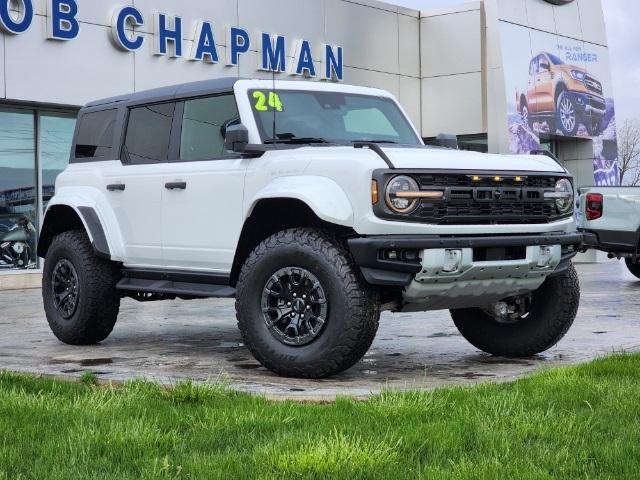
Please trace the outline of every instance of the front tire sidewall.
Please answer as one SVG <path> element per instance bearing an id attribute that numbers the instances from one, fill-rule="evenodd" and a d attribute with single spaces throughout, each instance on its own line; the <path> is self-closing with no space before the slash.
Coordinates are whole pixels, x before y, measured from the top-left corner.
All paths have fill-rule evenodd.
<path id="1" fill-rule="evenodd" d="M 575 104 L 567 92 L 562 92 L 558 98 L 556 106 L 556 124 L 565 136 L 574 136 L 578 131 L 580 125 L 578 111 Z M 573 111 L 573 126 L 567 125 L 563 122 L 563 116 L 562 111 L 563 105 L 567 104 L 568 101 Z"/>
<path id="2" fill-rule="evenodd" d="M 239 325 L 245 342 L 257 360 L 272 371 L 283 376 L 303 378 L 324 378 L 350 368 L 366 353 L 375 335 L 379 313 L 376 299 L 360 280 L 345 256 L 339 249 L 312 248 L 304 240 L 297 244 L 290 232 L 283 232 L 276 243 L 273 237 L 261 245 L 249 259 L 242 272 L 238 287 L 237 310 Z M 324 291 L 328 306 L 326 322 L 317 337 L 307 345 L 299 346 L 285 345 L 274 336 L 266 325 L 262 312 L 261 301 L 263 290 L 269 278 L 280 269 L 289 267 L 304 268 L 316 276 Z M 345 283 L 345 277 L 351 279 Z M 354 296 L 359 299 L 354 302 Z"/>

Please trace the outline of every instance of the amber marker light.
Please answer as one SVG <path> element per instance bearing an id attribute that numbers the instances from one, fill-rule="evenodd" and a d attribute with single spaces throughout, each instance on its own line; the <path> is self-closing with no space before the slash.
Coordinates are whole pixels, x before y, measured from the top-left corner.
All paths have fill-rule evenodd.
<path id="1" fill-rule="evenodd" d="M 517 182 L 521 182 L 525 179 L 523 177 L 517 176 L 516 176 L 514 180 Z"/>
<path id="2" fill-rule="evenodd" d="M 472 181 L 477 182 L 479 182 L 481 179 L 481 177 L 477 176 L 472 176 Z"/>
<path id="3" fill-rule="evenodd" d="M 495 182 L 499 182 L 502 181 L 502 177 L 498 176 L 495 176 L 494 179 Z"/>
<path id="4" fill-rule="evenodd" d="M 376 180 L 372 180 L 371 188 L 372 204 L 374 205 L 378 203 L 379 199 L 379 195 L 378 184 Z"/>

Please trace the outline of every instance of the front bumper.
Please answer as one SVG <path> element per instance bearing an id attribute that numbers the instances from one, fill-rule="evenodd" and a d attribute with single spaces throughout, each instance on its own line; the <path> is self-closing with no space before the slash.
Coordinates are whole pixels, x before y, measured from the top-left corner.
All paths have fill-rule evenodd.
<path id="1" fill-rule="evenodd" d="M 590 116 L 600 121 L 606 114 L 606 104 L 603 98 L 596 95 L 583 93 L 571 93 L 573 101 L 578 108 L 581 115 L 586 116 Z"/>
<path id="2" fill-rule="evenodd" d="M 356 264 L 360 267 L 365 278 L 370 284 L 377 285 L 407 287 L 413 282 L 418 274 L 423 271 L 423 261 L 419 258 L 411 260 L 390 260 L 384 253 L 391 250 L 398 252 L 408 251 L 417 252 L 424 258 L 426 250 L 443 251 L 453 249 L 466 251 L 467 259 L 470 254 L 473 263 L 473 255 L 480 249 L 511 249 L 519 247 L 560 246 L 560 260 L 554 271 L 548 274 L 557 274 L 568 268 L 570 261 L 579 250 L 583 242 L 583 236 L 580 232 L 569 233 L 526 235 L 479 236 L 452 236 L 448 237 L 424 235 L 401 235 L 361 237 L 349 239 L 348 244 Z M 503 260 L 497 260 L 496 265 Z"/>

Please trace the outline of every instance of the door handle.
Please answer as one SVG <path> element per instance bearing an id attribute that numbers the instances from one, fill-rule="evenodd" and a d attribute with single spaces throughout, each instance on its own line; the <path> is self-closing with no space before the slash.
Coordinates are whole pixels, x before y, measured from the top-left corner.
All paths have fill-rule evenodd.
<path id="1" fill-rule="evenodd" d="M 165 184 L 165 188 L 169 190 L 186 190 L 187 186 L 187 182 L 170 182 Z"/>
<path id="2" fill-rule="evenodd" d="M 125 191 L 126 187 L 126 185 L 124 184 L 111 184 L 106 186 L 107 190 L 111 192 L 121 191 Z"/>

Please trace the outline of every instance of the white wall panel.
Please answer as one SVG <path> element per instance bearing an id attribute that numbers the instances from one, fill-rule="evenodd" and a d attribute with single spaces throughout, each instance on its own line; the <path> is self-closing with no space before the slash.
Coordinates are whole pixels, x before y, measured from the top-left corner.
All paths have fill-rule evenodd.
<path id="1" fill-rule="evenodd" d="M 420 59 L 419 55 L 420 49 L 420 22 L 418 18 L 402 15 L 398 15 L 399 27 L 399 71 L 401 75 L 406 75 L 416 77 L 420 77 Z"/>
<path id="2" fill-rule="evenodd" d="M 171 0 L 133 0 L 135 7 L 139 9 L 144 16 L 146 24 L 142 31 L 150 34 L 153 30 L 152 18 L 154 13 L 158 12 L 181 16 L 183 24 L 183 37 L 192 41 L 197 21 L 204 20 L 212 22 L 217 45 L 226 45 L 226 26 L 238 26 L 238 0 L 201 0 L 197 1 L 191 0 L 187 1 Z"/>
<path id="3" fill-rule="evenodd" d="M 79 40 L 67 42 L 44 41 L 45 22 L 43 17 L 37 16 L 33 27 L 24 34 L 6 37 L 6 90 L 8 99 L 72 105 L 80 105 L 97 98 L 107 97 L 132 91 L 134 86 L 133 75 L 133 57 L 117 50 L 109 41 L 109 31 L 106 27 L 86 24 L 82 26 L 82 36 Z"/>
<path id="4" fill-rule="evenodd" d="M 405 110 L 420 133 L 421 131 L 422 120 L 421 115 L 421 83 L 420 79 L 416 78 L 402 76 L 399 78 L 400 86 L 399 100 Z"/>
<path id="5" fill-rule="evenodd" d="M 219 46 L 218 51 L 221 61 L 216 64 L 188 60 L 188 54 L 192 47 L 193 42 L 185 41 L 183 45 L 185 58 L 171 58 L 167 56 L 153 56 L 143 47 L 140 52 L 135 53 L 135 90 L 137 91 L 188 82 L 238 75 L 238 67 L 226 67 L 223 60 L 226 53 L 225 47 Z M 144 40 L 149 43 L 148 35 Z"/>
<path id="6" fill-rule="evenodd" d="M 116 10 L 126 6 L 133 6 L 133 0 L 122 0 L 118 2 L 110 2 L 91 0 L 76 0 L 78 4 L 78 12 L 77 19 L 81 22 L 89 23 L 106 26 L 111 25 L 112 18 Z M 46 16 L 46 6 L 51 0 L 33 0 L 35 10 L 38 15 Z"/>
<path id="7" fill-rule="evenodd" d="M 253 51 L 242 55 L 240 58 L 239 69 L 239 75 L 244 78 L 267 79 L 272 79 L 274 75 L 270 72 L 257 70 L 260 58 L 258 53 Z M 276 80 L 308 80 L 308 78 L 289 74 L 288 70 L 294 57 L 287 56 L 287 72 L 275 74 Z M 316 80 L 322 76 L 324 71 L 324 64 L 319 61 L 313 61 L 317 72 L 317 76 Z"/>
<path id="8" fill-rule="evenodd" d="M 263 32 L 282 35 L 286 36 L 289 42 L 287 54 L 289 54 L 293 45 L 293 41 L 297 39 L 304 39 L 310 41 L 317 46 L 325 42 L 325 0 L 271 0 L 267 1 L 239 0 L 239 25 L 246 29 L 255 40 L 257 33 Z M 260 50 L 260 44 L 254 44 L 252 50 Z"/>
<path id="9" fill-rule="evenodd" d="M 581 24 L 579 7 L 577 2 L 573 2 L 568 4 L 560 6 L 553 7 L 556 26 L 556 31 L 558 35 L 560 35 L 577 39 L 583 39 L 583 34 Z"/>
<path id="10" fill-rule="evenodd" d="M 528 17 L 528 26 L 537 29 L 552 33 L 556 33 L 553 5 L 543 0 L 526 0 L 526 4 Z"/>
<path id="11" fill-rule="evenodd" d="M 431 137 L 443 132 L 454 133 L 459 135 L 483 133 L 484 129 L 483 122 L 483 107 L 482 74 L 478 73 L 440 77 L 426 78 L 422 80 L 422 117 L 423 121 L 422 128 L 424 136 Z"/>
<path id="12" fill-rule="evenodd" d="M 399 69 L 398 54 L 399 45 L 398 36 L 398 15 L 387 11 L 370 8 L 360 5 L 339 0 L 326 0 L 326 24 L 327 38 L 345 48 L 345 64 L 351 67 L 356 67 L 397 74 Z"/>
<path id="13" fill-rule="evenodd" d="M 499 19 L 522 25 L 527 25 L 528 21 L 527 15 L 526 0 L 498 0 L 498 5 Z"/>
<path id="14" fill-rule="evenodd" d="M 482 63 L 481 15 L 479 10 L 424 18 L 421 21 L 422 32 L 421 36 L 422 76 L 426 77 L 482 71 Z"/>
<path id="15" fill-rule="evenodd" d="M 608 45 L 604 16 L 601 2 L 594 0 L 578 0 L 578 4 L 579 8 L 582 27 L 583 40 L 592 43 L 603 45 Z"/>
<path id="16" fill-rule="evenodd" d="M 345 70 L 345 83 L 361 86 L 384 89 L 392 93 L 396 98 L 400 98 L 400 77 L 397 75 L 346 67 Z"/>

